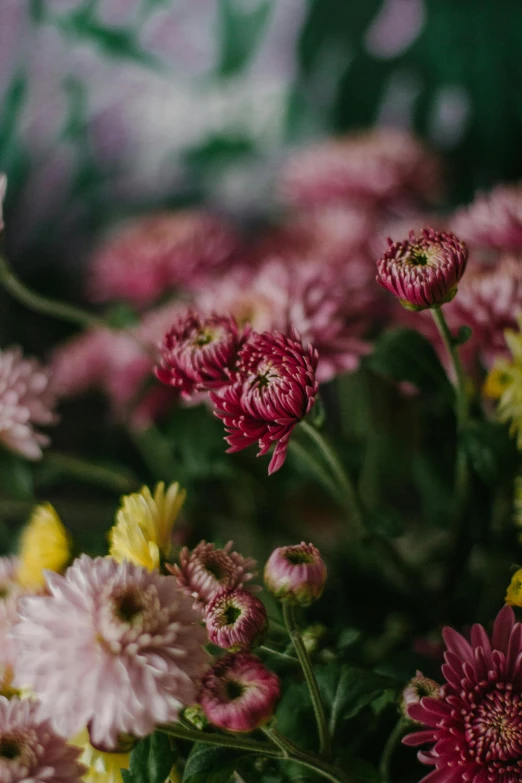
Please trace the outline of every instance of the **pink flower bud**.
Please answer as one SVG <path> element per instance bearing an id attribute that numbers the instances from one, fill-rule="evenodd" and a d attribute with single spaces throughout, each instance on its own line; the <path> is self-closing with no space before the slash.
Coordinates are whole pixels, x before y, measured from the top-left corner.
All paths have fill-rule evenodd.
<path id="1" fill-rule="evenodd" d="M 245 590 L 237 589 L 226 589 L 216 594 L 207 607 L 205 618 L 208 636 L 211 642 L 220 647 L 236 652 L 261 644 L 266 632 L 268 621 L 266 609 L 261 600 Z"/>
<path id="2" fill-rule="evenodd" d="M 318 550 L 314 545 L 302 542 L 300 545 L 281 547 L 274 550 L 265 566 L 264 577 L 266 587 L 280 600 L 289 600 L 304 606 L 308 605 L 319 598 L 323 591 L 327 575 L 327 570 Z"/>
<path id="3" fill-rule="evenodd" d="M 439 698 L 441 694 L 441 687 L 436 681 L 424 676 L 421 671 L 417 671 L 416 676 L 412 678 L 403 691 L 400 702 L 400 709 L 404 716 L 412 720 L 408 714 L 408 710 L 411 705 L 418 704 L 423 697 Z"/>

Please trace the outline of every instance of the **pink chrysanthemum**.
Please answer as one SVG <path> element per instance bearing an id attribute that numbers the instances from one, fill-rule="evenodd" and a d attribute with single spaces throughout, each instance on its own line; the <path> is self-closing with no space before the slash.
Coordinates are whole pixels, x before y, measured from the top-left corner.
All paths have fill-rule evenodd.
<path id="1" fill-rule="evenodd" d="M 225 589 L 214 596 L 206 607 L 205 620 L 208 635 L 211 642 L 220 647 L 235 652 L 253 647 L 262 643 L 268 626 L 268 619 L 265 607 L 261 600 L 247 591 L 240 589 Z"/>
<path id="2" fill-rule="evenodd" d="M 162 213 L 135 220 L 117 230 L 100 249 L 92 260 L 90 289 L 92 298 L 97 301 L 123 299 L 142 306 L 154 301 L 161 295 L 181 285 L 193 285 L 203 276 L 220 271 L 237 248 L 238 240 L 232 231 L 218 218 L 203 212 Z"/>
<path id="3" fill-rule="evenodd" d="M 198 624 L 199 618 L 172 578 L 152 572 L 128 562 L 119 564 L 110 558 L 92 559 L 82 554 L 63 576 L 47 573 L 49 596 L 24 598 L 21 602 L 21 620 L 13 630 L 18 652 L 15 684 L 29 687 L 39 696 L 43 715 L 52 719 L 57 730 L 66 736 L 73 736 L 87 725 L 94 745 L 115 747 L 121 733 L 144 736 L 152 732 L 157 724 L 175 721 L 181 708 L 194 702 L 200 678 L 206 666 L 207 658 L 202 646 L 207 636 Z"/>
<path id="4" fill-rule="evenodd" d="M 377 282 L 398 297 L 403 306 L 411 310 L 422 310 L 449 302 L 456 294 L 457 286 L 466 268 L 468 256 L 467 248 L 455 235 L 445 232 L 437 232 L 432 229 L 426 228 L 417 236 L 411 231 L 408 240 L 397 242 L 389 241 L 389 248 L 377 263 Z"/>
<path id="5" fill-rule="evenodd" d="M 207 718 L 213 725 L 226 730 L 238 732 L 250 732 L 266 723 L 271 718 L 280 695 L 280 684 L 277 675 L 269 671 L 256 656 L 246 652 L 228 654 L 219 659 L 213 667 L 204 675 L 198 700 Z"/>
<path id="6" fill-rule="evenodd" d="M 522 626 L 516 622 L 512 607 L 504 607 L 497 616 L 490 639 L 481 625 L 473 625 L 470 643 L 451 628 L 443 629 L 446 644 L 445 663 L 441 669 L 446 681 L 439 698 L 423 698 L 420 702 L 409 707 L 408 714 L 412 719 L 425 725 L 426 729 L 409 735 L 403 739 L 404 744 L 414 746 L 435 743 L 430 750 L 419 752 L 419 760 L 436 768 L 423 779 L 423 783 L 519 783 L 522 776 L 522 671 L 521 666 Z"/>
<path id="7" fill-rule="evenodd" d="M 400 709 L 404 716 L 408 718 L 408 709 L 414 704 L 418 704 L 424 697 L 439 698 L 441 694 L 441 686 L 432 679 L 426 677 L 418 670 L 415 677 L 411 679 L 403 690 L 400 701 Z"/>
<path id="8" fill-rule="evenodd" d="M 276 548 L 272 553 L 265 566 L 264 577 L 266 588 L 281 600 L 288 600 L 306 606 L 319 598 L 323 592 L 327 576 L 327 570 L 319 551 L 313 544 L 300 543 L 302 544 Z"/>
<path id="9" fill-rule="evenodd" d="M 265 455 L 274 443 L 275 447 L 268 469 L 269 475 L 278 470 L 284 463 L 291 433 L 298 422 L 306 416 L 314 405 L 318 389 L 316 374 L 318 355 L 314 346 L 304 347 L 297 332 L 292 329 L 292 337 L 287 337 L 277 332 L 254 333 L 239 354 L 237 381 L 219 393 L 210 392 L 210 396 L 216 407 L 216 415 L 223 420 L 227 434 L 226 439 L 230 446 L 227 453 L 234 453 L 256 443 L 260 446 L 258 456 Z"/>
<path id="10" fill-rule="evenodd" d="M 40 717 L 38 703 L 31 700 L 8 699 L 0 696 L 0 780 L 4 783 L 80 783 L 86 768 L 78 762 L 80 750 L 68 744 L 65 739 L 54 732 L 49 722 Z"/>
<path id="11" fill-rule="evenodd" d="M 185 315 L 180 317 L 164 338 L 161 349 L 162 357 L 161 363 L 156 369 L 156 375 L 162 382 L 179 390 L 184 399 L 189 399 L 196 392 L 211 389 L 218 389 L 230 383 L 237 361 L 238 353 L 249 333 L 248 326 L 241 330 L 232 316 L 215 314 L 205 317 L 189 310 Z"/>
<path id="12" fill-rule="evenodd" d="M 179 556 L 180 565 L 167 565 L 167 567 L 176 578 L 178 585 L 185 594 L 190 596 L 195 600 L 194 608 L 203 613 L 207 605 L 216 594 L 224 589 L 240 589 L 255 591 L 261 588 L 248 584 L 256 575 L 256 561 L 251 558 L 246 558 L 237 552 L 232 551 L 233 542 L 229 541 L 223 549 L 216 549 L 214 544 L 202 541 L 190 552 L 186 546 L 181 551 Z"/>
<path id="13" fill-rule="evenodd" d="M 18 600 L 27 592 L 15 581 L 20 564 L 18 559 L 13 557 L 0 557 L 0 693 L 8 691 L 13 677 L 16 657 L 14 643 L 11 637 L 11 631 L 18 619 Z"/>
<path id="14" fill-rule="evenodd" d="M 390 129 L 377 129 L 369 132 L 329 140 L 295 152 L 290 158 L 281 176 L 280 187 L 283 199 L 293 206 L 306 207 L 334 203 L 362 202 L 372 206 L 400 207 L 404 203 L 436 199 L 440 192 L 441 175 L 438 161 L 420 142 L 406 132 Z"/>
<path id="15" fill-rule="evenodd" d="M 0 352 L 0 440 L 5 446 L 29 459 L 39 459 L 42 455 L 42 446 L 49 444 L 49 438 L 34 429 L 34 425 L 49 425 L 56 420 L 52 409 L 55 403 L 55 396 L 50 388 L 48 371 L 36 360 L 23 358 L 20 348 L 12 348 Z"/>
<path id="16" fill-rule="evenodd" d="M 451 230 L 472 246 L 477 246 L 515 252 L 522 250 L 522 185 L 502 185 L 495 188 L 490 192 L 479 194 L 471 205 L 458 211 L 453 218 L 450 225 Z"/>

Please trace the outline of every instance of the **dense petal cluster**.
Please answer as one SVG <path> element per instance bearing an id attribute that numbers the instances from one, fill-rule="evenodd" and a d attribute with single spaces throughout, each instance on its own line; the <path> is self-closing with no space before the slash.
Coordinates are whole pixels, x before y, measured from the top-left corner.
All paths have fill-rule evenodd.
<path id="1" fill-rule="evenodd" d="M 134 221 L 120 228 L 107 240 L 92 260 L 90 289 L 92 298 L 99 302 L 114 299 L 123 299 L 141 306 L 155 301 L 158 297 L 182 284 L 194 285 L 202 276 L 220 270 L 237 248 L 238 240 L 234 233 L 218 218 L 203 212 L 182 212 L 154 214 Z"/>
<path id="2" fill-rule="evenodd" d="M 436 199 L 440 193 L 441 178 L 440 165 L 434 156 L 424 148 L 422 144 L 408 133 L 390 129 L 376 129 L 369 132 L 326 141 L 295 152 L 290 158 L 281 176 L 280 188 L 283 199 L 293 206 L 305 207 L 338 202 L 362 202 L 372 205 L 384 205 L 396 208 L 404 202 Z"/>
<path id="3" fill-rule="evenodd" d="M 53 411 L 55 397 L 50 388 L 48 372 L 34 359 L 25 359 L 18 347 L 0 351 L 0 441 L 7 447 L 29 459 L 39 459 L 42 455 L 42 446 L 49 444 L 49 438 L 35 429 L 33 425 L 48 425 L 56 421 Z"/>
<path id="4" fill-rule="evenodd" d="M 194 599 L 194 607 L 203 613 L 207 605 L 216 594 L 225 589 L 243 589 L 254 591 L 260 588 L 248 584 L 256 575 L 256 561 L 251 558 L 246 558 L 232 550 L 233 542 L 229 541 L 223 549 L 216 549 L 214 544 L 201 541 L 191 552 L 185 547 L 181 550 L 179 558 L 179 565 L 167 566 L 176 579 L 181 590 Z"/>
<path id="5" fill-rule="evenodd" d="M 54 507 L 48 502 L 35 507 L 27 524 L 23 530 L 20 541 L 19 554 L 20 565 L 17 574 L 17 579 L 20 584 L 27 589 L 36 590 L 44 586 L 45 582 L 44 570 L 49 570 L 59 572 L 63 571 L 71 558 L 71 539 Z"/>
<path id="6" fill-rule="evenodd" d="M 216 594 L 206 607 L 205 620 L 208 635 L 211 642 L 220 647 L 235 652 L 256 646 L 262 643 L 268 626 L 268 619 L 265 607 L 261 600 L 247 591 L 239 589 L 226 589 Z"/>
<path id="7" fill-rule="evenodd" d="M 236 452 L 256 443 L 260 446 L 258 456 L 265 455 L 274 443 L 275 447 L 268 469 L 269 474 L 278 470 L 284 463 L 290 437 L 295 425 L 308 414 L 315 402 L 318 389 L 316 374 L 318 354 L 313 346 L 304 347 L 298 334 L 294 330 L 291 338 L 276 332 L 254 333 L 238 355 L 237 380 L 219 393 L 211 393 L 211 398 L 216 407 L 216 415 L 223 420 L 227 434 L 226 439 L 230 446 L 228 453 Z"/>
<path id="8" fill-rule="evenodd" d="M 170 555 L 172 530 L 186 497 L 186 493 L 177 482 L 170 485 L 166 491 L 164 482 L 160 482 L 156 485 L 153 496 L 148 487 L 143 487 L 139 492 L 124 496 L 116 517 L 116 522 L 109 534 L 110 546 L 110 555 L 118 562 L 129 561 L 145 567 L 150 571 L 159 569 L 161 558 Z"/>
<path id="9" fill-rule="evenodd" d="M 413 746 L 434 743 L 431 749 L 419 752 L 419 760 L 435 768 L 423 781 L 427 783 L 459 783 L 465 781 L 479 783 L 519 783 L 522 775 L 522 722 L 520 709 L 522 702 L 522 674 L 520 652 L 522 645 L 522 626 L 515 622 L 513 610 L 505 606 L 497 616 L 490 639 L 481 625 L 473 625 L 470 642 L 451 628 L 443 629 L 446 646 L 445 661 L 442 671 L 446 681 L 439 698 L 427 697 L 409 707 L 407 714 L 427 728 L 404 737 L 403 743 Z"/>
<path id="10" fill-rule="evenodd" d="M 80 783 L 86 768 L 78 762 L 80 751 L 68 744 L 64 738 L 55 733 L 49 722 L 40 717 L 38 703 L 31 700 L 22 700 L 15 698 L 8 700 L 0 695 L 0 780 L 4 783 L 57 783 Z"/>
<path id="11" fill-rule="evenodd" d="M 468 258 L 467 247 L 454 235 L 447 232 L 437 232 L 432 229 L 426 228 L 417 236 L 412 232 L 407 240 L 396 242 L 389 241 L 389 248 L 377 263 L 377 282 L 396 296 L 407 309 L 420 310 L 440 305 L 450 301 L 456 295 L 457 285 L 465 271 Z"/>
<path id="12" fill-rule="evenodd" d="M 327 576 L 327 569 L 318 549 L 312 544 L 300 543 L 302 544 L 276 548 L 272 553 L 265 566 L 264 578 L 267 589 L 275 595 L 279 600 L 288 600 L 306 606 L 319 598 L 323 591 Z"/>
<path id="13" fill-rule="evenodd" d="M 217 727 L 236 732 L 250 732 L 264 724 L 271 718 L 280 695 L 280 684 L 277 675 L 269 671 L 256 656 L 246 652 L 228 654 L 219 659 L 203 677 L 198 700 L 208 720 Z"/>
<path id="14" fill-rule="evenodd" d="M 460 237 L 472 246 L 517 252 L 522 250 L 522 185 L 502 185 L 495 188 L 490 192 L 479 194 L 471 205 L 460 210 L 455 215 L 451 223 L 451 229 Z"/>
<path id="15" fill-rule="evenodd" d="M 218 389 L 230 383 L 236 366 L 239 351 L 249 333 L 248 328 L 240 329 L 232 316 L 212 315 L 205 317 L 195 312 L 190 311 L 180 317 L 164 338 L 161 350 L 162 356 L 161 364 L 156 368 L 156 375 L 164 383 L 178 389 L 185 399 L 189 399 L 195 392 L 211 389 Z"/>
<path id="16" fill-rule="evenodd" d="M 21 599 L 21 620 L 14 629 L 18 651 L 16 682 L 21 686 L 28 686 L 40 697 L 42 714 L 51 719 L 57 730 L 66 736 L 74 736 L 87 725 L 93 744 L 110 749 L 116 747 L 119 734 L 148 735 L 157 724 L 176 720 L 180 709 L 194 702 L 200 678 L 206 667 L 207 656 L 202 647 L 207 636 L 198 623 L 199 618 L 171 576 L 162 576 L 130 563 L 117 564 L 112 558 L 93 559 L 83 554 L 63 575 L 47 574 L 49 595 Z"/>

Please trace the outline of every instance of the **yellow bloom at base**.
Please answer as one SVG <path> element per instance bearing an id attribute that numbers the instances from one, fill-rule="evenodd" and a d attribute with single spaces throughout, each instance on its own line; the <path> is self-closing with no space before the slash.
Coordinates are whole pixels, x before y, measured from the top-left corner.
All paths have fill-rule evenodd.
<path id="1" fill-rule="evenodd" d="M 116 516 L 116 522 L 109 534 L 110 554 L 117 562 L 129 561 L 145 567 L 150 571 L 157 570 L 160 565 L 161 556 L 168 557 L 170 552 L 172 530 L 186 497 L 186 493 L 177 482 L 170 485 L 165 492 L 165 483 L 161 482 L 156 485 L 153 496 L 148 487 L 143 487 L 139 492 L 124 496 L 119 510 Z"/>
<path id="2" fill-rule="evenodd" d="M 23 586 L 29 589 L 37 589 L 45 584 L 44 569 L 59 572 L 63 571 L 69 562 L 71 555 L 71 543 L 70 538 L 57 513 L 51 504 L 45 503 L 35 507 L 27 525 L 22 532 L 19 550 L 20 566 L 17 575 L 17 581 Z"/>
<path id="3" fill-rule="evenodd" d="M 89 737 L 86 728 L 69 743 L 82 749 L 82 754 L 79 761 L 87 767 L 87 771 L 82 779 L 86 783 L 123 783 L 123 779 L 121 773 L 121 769 L 128 770 L 130 765 L 130 752 L 124 753 L 106 753 L 96 749 L 90 744 Z"/>
<path id="4" fill-rule="evenodd" d="M 522 569 L 518 569 L 513 576 L 510 584 L 507 590 L 505 600 L 506 604 L 514 606 L 522 606 Z"/>

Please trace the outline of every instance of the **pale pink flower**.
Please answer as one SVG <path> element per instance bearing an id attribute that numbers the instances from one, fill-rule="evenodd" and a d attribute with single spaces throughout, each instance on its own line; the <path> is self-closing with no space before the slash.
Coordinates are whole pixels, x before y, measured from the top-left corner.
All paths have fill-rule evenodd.
<path id="1" fill-rule="evenodd" d="M 8 689 L 13 676 L 16 657 L 14 643 L 11 637 L 11 630 L 18 620 L 18 602 L 21 596 L 27 593 L 16 580 L 17 574 L 20 564 L 18 558 L 10 557 L 0 557 L 0 693 Z"/>
<path id="2" fill-rule="evenodd" d="M 66 740 L 54 732 L 49 722 L 41 719 L 38 703 L 32 700 L 8 699 L 0 695 L 0 780 L 4 783 L 81 783 L 82 777 L 87 770 L 79 761 L 80 750 L 68 744 Z"/>
<path id="3" fill-rule="evenodd" d="M 405 131 L 387 128 L 327 140 L 306 148 L 296 150 L 290 157 L 280 179 L 280 191 L 285 202 L 293 206 L 306 207 L 335 203 L 364 203 L 370 206 L 384 206 L 395 209 L 419 200 L 433 201 L 439 196 L 441 179 L 440 165 L 434 156 L 417 140 Z"/>
<path id="4" fill-rule="evenodd" d="M 267 669 L 257 657 L 247 652 L 228 654 L 219 659 L 209 671 L 204 675 L 198 700 L 208 720 L 214 725 L 225 730 L 239 732 L 250 732 L 267 723 L 272 716 L 280 696 L 280 684 L 277 675 Z"/>
<path id="5" fill-rule="evenodd" d="M 127 733 L 139 736 L 150 734 L 158 724 L 175 721 L 181 708 L 194 702 L 200 678 L 206 667 L 207 657 L 202 647 L 207 636 L 198 623 L 199 619 L 171 576 L 163 576 L 128 562 L 119 564 L 110 558 L 93 559 L 84 554 L 62 575 L 47 573 L 48 596 L 23 598 L 21 602 L 21 620 L 13 630 L 18 652 L 15 684 L 32 689 L 41 700 L 41 714 L 51 719 L 59 732 L 71 737 L 87 725 L 94 745 L 116 748 L 119 734 Z"/>
<path id="6" fill-rule="evenodd" d="M 219 273 L 238 247 L 238 239 L 228 226 L 220 219 L 204 212 L 194 211 L 183 211 L 170 213 L 159 213 L 134 220 L 116 230 L 98 250 L 91 262 L 90 290 L 93 300 L 100 301 L 122 299 L 142 306 L 157 300 L 159 296 L 172 291 L 179 286 L 193 285 L 210 274 Z"/>
<path id="7" fill-rule="evenodd" d="M 36 359 L 26 359 L 19 348 L 11 348 L 0 352 L 0 441 L 10 449 L 29 459 L 39 459 L 42 455 L 42 447 L 50 442 L 47 436 L 35 430 L 34 425 L 48 425 L 57 421 L 53 411 L 55 396 L 50 388 L 49 373 Z"/>
<path id="8" fill-rule="evenodd" d="M 184 593 L 195 599 L 194 608 L 204 613 L 206 606 L 217 593 L 227 588 L 234 589 L 238 588 L 253 591 L 261 589 L 248 583 L 256 576 L 256 561 L 251 558 L 246 558 L 237 552 L 231 550 L 234 542 L 230 541 L 221 549 L 216 549 L 214 544 L 202 541 L 190 552 L 186 546 L 181 551 L 179 557 L 180 565 L 166 565 L 175 577 L 180 588 Z"/>
<path id="9" fill-rule="evenodd" d="M 522 184 L 515 185 L 501 185 L 495 188 L 488 193 L 480 193 L 470 205 L 457 211 L 450 223 L 450 229 L 472 246 L 515 252 L 522 250 Z"/>
<path id="10" fill-rule="evenodd" d="M 424 676 L 421 671 L 417 671 L 415 677 L 410 680 L 402 692 L 400 700 L 400 709 L 404 716 L 408 718 L 408 709 L 414 704 L 419 704 L 424 697 L 439 698 L 442 690 L 440 685 L 434 680 Z"/>
<path id="11" fill-rule="evenodd" d="M 271 592 L 280 600 L 286 600 L 306 606 L 319 598 L 323 592 L 327 576 L 327 569 L 318 549 L 312 544 L 302 543 L 298 545 L 281 547 L 275 549 L 270 556 L 265 566 L 264 579 L 267 589 Z"/>
<path id="12" fill-rule="evenodd" d="M 264 638 L 268 625 L 267 613 L 263 602 L 258 598 L 245 590 L 234 588 L 220 591 L 214 596 L 206 607 L 205 620 L 208 635 L 211 642 L 220 647 L 235 652 L 260 645 Z"/>

